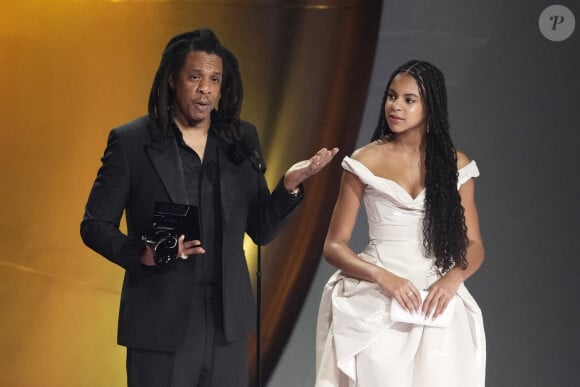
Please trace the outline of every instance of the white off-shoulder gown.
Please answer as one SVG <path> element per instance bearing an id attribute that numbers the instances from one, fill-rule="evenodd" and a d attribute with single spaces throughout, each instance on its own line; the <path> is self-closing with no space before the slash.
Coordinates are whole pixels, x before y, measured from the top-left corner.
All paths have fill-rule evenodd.
<path id="1" fill-rule="evenodd" d="M 444 328 L 393 322 L 390 318 L 389 311 L 391 300 L 377 284 L 344 276 L 339 270 L 329 280 L 324 288 L 319 311 L 317 330 L 317 364 L 316 387 L 483 387 L 485 383 L 485 364 L 486 358 L 485 335 L 481 310 L 464 285 L 460 286 L 451 325 Z M 358 256 L 408 279 L 419 289 L 426 289 L 440 277 L 432 258 L 425 258 L 422 247 L 422 224 L 425 190 L 414 198 L 395 182 L 375 175 L 361 163 L 346 156 L 342 163 L 344 169 L 356 175 L 366 185 L 363 198 L 368 220 L 370 243 Z M 458 187 L 480 174 L 474 160 L 459 170 Z"/>

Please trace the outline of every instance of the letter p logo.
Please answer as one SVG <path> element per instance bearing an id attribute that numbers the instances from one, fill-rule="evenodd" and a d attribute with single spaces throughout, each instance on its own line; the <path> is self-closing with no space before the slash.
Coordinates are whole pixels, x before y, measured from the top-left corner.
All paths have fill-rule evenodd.
<path id="1" fill-rule="evenodd" d="M 552 28 L 552 30 L 556 30 L 558 25 L 563 24 L 564 20 L 565 20 L 564 16 L 557 15 L 559 16 L 550 16 L 550 20 L 553 21 Z"/>
<path id="2" fill-rule="evenodd" d="M 573 14 L 567 7 L 559 5 L 552 5 L 543 10 L 539 18 L 539 28 L 544 37 L 552 41 L 563 41 L 570 37 L 574 31 L 575 27 L 575 19 Z"/>

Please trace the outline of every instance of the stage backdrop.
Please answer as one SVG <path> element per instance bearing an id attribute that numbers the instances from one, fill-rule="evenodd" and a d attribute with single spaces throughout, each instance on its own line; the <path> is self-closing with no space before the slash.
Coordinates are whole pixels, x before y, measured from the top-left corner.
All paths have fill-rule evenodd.
<path id="1" fill-rule="evenodd" d="M 272 187 L 292 163 L 308 157 L 322 146 L 342 148 L 338 160 L 353 149 L 361 119 L 374 55 L 381 5 L 380 0 L 270 1 L 152 1 L 56 0 L 48 2 L 25 0 L 3 2 L 0 8 L 0 114 L 2 121 L 0 164 L 1 195 L 0 242 L 0 301 L 3 309 L 0 324 L 0 386 L 124 386 L 124 350 L 116 345 L 116 320 L 123 271 L 84 246 L 79 238 L 79 226 L 87 197 L 99 164 L 109 129 L 146 113 L 149 89 L 165 43 L 175 34 L 199 27 L 211 27 L 238 56 L 245 83 L 244 118 L 258 125 L 268 167 L 267 178 Z M 306 185 L 306 200 L 283 235 L 263 251 L 263 378 L 267 379 L 285 343 L 319 261 L 322 244 L 336 192 L 340 169 L 338 161 Z M 255 271 L 255 247 L 247 243 L 251 272 Z"/>

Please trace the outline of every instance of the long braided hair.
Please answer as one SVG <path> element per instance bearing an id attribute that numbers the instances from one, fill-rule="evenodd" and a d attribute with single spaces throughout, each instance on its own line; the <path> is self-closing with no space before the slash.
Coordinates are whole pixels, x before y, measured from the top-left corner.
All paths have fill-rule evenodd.
<path id="1" fill-rule="evenodd" d="M 230 139 L 239 139 L 240 133 L 240 115 L 243 97 L 243 88 L 239 66 L 237 59 L 227 48 L 222 45 L 213 31 L 209 29 L 199 29 L 180 34 L 172 38 L 165 47 L 160 64 L 157 70 L 149 96 L 148 109 L 149 116 L 155 124 L 152 134 L 153 139 L 157 141 L 172 137 L 173 133 L 169 125 L 172 119 L 170 109 L 174 101 L 173 92 L 169 86 L 169 78 L 176 75 L 184 64 L 187 56 L 192 51 L 201 51 L 219 56 L 222 60 L 223 70 L 223 75 L 221 87 L 221 95 L 217 110 L 212 111 L 212 122 L 216 119 L 219 123 L 217 127 L 225 133 L 221 133 Z"/>
<path id="2" fill-rule="evenodd" d="M 449 126 L 446 88 L 443 74 L 437 67 L 425 61 L 411 60 L 394 71 L 387 84 L 382 103 L 378 123 L 371 141 L 382 139 L 388 141 L 392 139 L 392 132 L 388 126 L 384 110 L 389 88 L 394 77 L 402 73 L 412 76 L 416 80 L 425 110 L 427 126 L 425 156 L 425 185 L 426 189 L 425 204 L 425 212 L 423 222 L 423 247 L 428 256 L 434 256 L 436 265 L 442 273 L 456 266 L 465 269 L 467 265 L 466 254 L 468 240 L 463 207 L 457 187 L 458 177 L 456 150 L 449 133 Z"/>

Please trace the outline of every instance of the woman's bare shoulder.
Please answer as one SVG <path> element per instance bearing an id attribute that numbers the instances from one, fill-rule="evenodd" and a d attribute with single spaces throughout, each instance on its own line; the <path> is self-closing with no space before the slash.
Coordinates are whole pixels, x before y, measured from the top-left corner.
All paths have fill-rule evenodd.
<path id="1" fill-rule="evenodd" d="M 373 165 L 380 159 L 382 154 L 389 151 L 388 146 L 384 141 L 378 140 L 379 141 L 374 141 L 354 151 L 351 157 L 356 160 L 369 167 Z"/>
<path id="2" fill-rule="evenodd" d="M 457 156 L 457 168 L 460 169 L 462 168 L 471 162 L 470 158 L 464 153 L 460 151 L 458 151 L 456 152 Z"/>

